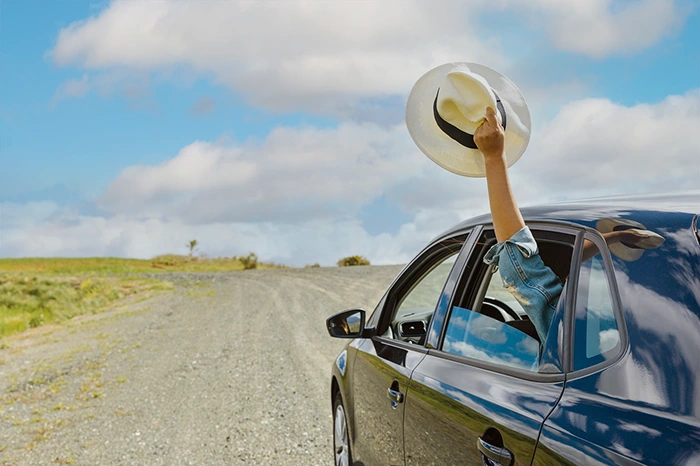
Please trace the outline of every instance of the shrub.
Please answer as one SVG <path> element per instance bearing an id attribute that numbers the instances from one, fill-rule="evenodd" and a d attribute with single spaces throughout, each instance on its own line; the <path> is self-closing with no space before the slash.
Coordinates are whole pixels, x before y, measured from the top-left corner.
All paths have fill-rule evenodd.
<path id="1" fill-rule="evenodd" d="M 240 256 L 236 258 L 243 266 L 244 270 L 254 269 L 258 269 L 258 259 L 256 253 L 251 252 L 246 256 Z"/>
<path id="2" fill-rule="evenodd" d="M 305 268 L 318 268 L 321 266 L 317 263 L 312 264 L 306 265 L 305 264 Z"/>
<path id="3" fill-rule="evenodd" d="M 340 267 L 353 266 L 366 265 L 370 265 L 370 261 L 362 256 L 354 255 L 356 256 L 351 256 L 340 259 L 337 264 Z"/>
<path id="4" fill-rule="evenodd" d="M 152 259 L 152 266 L 156 268 L 178 267 L 186 264 L 190 262 L 196 262 L 198 257 L 170 254 L 165 255 L 157 256 Z"/>

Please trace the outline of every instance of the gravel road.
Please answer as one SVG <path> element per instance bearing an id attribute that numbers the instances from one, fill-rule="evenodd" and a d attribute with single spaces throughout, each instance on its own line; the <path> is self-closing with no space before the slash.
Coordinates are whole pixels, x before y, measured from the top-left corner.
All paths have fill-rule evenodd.
<path id="1" fill-rule="evenodd" d="M 295 465 L 332 465 L 330 389 L 329 375 L 333 361 L 346 342 L 328 337 L 324 319 L 334 312 L 354 306 L 372 310 L 392 279 L 401 270 L 399 266 L 365 267 L 274 270 L 208 274 L 172 274 L 164 278 L 174 283 L 174 290 L 97 315 L 76 319 L 57 327 L 39 329 L 8 340 L 0 350 L 0 464 L 23 465 L 65 464 L 96 465 L 225 465 L 236 464 Z"/>

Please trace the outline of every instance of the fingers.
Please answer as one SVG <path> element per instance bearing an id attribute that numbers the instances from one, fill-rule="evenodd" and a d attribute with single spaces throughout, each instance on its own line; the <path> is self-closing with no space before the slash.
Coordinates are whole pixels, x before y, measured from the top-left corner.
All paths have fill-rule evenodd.
<path id="1" fill-rule="evenodd" d="M 486 112 L 486 119 L 489 123 L 489 124 L 495 128 L 498 127 L 498 122 L 496 118 L 496 114 L 493 108 L 489 107 L 487 107 Z"/>
<path id="2" fill-rule="evenodd" d="M 635 229 L 631 229 L 629 230 L 625 230 L 622 234 L 622 241 L 632 244 L 636 244 L 645 239 L 646 235 L 642 231 Z"/>

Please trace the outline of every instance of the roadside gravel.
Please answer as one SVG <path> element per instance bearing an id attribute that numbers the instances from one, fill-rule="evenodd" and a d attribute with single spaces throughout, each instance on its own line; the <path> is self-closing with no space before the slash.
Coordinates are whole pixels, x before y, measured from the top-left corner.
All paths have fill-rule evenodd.
<path id="1" fill-rule="evenodd" d="M 174 283 L 174 290 L 94 316 L 77 319 L 59 327 L 40 329 L 8 340 L 0 352 L 0 465 L 80 464 L 91 465 L 228 465 L 232 464 L 297 465 L 332 465 L 330 392 L 329 377 L 333 361 L 346 342 L 327 337 L 324 318 L 339 310 L 359 306 L 371 311 L 401 266 L 302 269 L 157 275 Z"/>

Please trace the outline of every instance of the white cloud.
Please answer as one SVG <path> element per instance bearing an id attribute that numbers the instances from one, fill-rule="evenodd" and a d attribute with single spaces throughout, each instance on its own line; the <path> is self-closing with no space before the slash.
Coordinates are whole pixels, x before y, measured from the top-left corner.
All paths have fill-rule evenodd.
<path id="1" fill-rule="evenodd" d="M 523 7 L 534 10 L 535 14 L 544 13 L 544 22 L 550 37 L 557 48 L 587 55 L 596 58 L 601 58 L 612 55 L 638 52 L 658 42 L 665 37 L 677 31 L 683 23 L 682 12 L 676 1 L 670 0 L 643 0 L 631 2 L 607 0 L 576 0 L 572 1 L 550 0 L 515 0 L 515 3 L 522 3 Z"/>
<path id="2" fill-rule="evenodd" d="M 84 74 L 80 79 L 75 79 L 66 81 L 57 89 L 52 100 L 52 105 L 56 105 L 61 100 L 66 99 L 83 97 L 90 91 L 91 87 L 90 78 L 88 74 Z"/>
<path id="3" fill-rule="evenodd" d="M 45 221 L 58 212 L 59 208 L 55 202 L 47 200 L 48 201 L 33 201 L 21 203 L 17 202 L 0 202 L 0 227 L 4 229 L 7 228 L 21 228 L 32 225 L 33 223 Z"/>
<path id="4" fill-rule="evenodd" d="M 216 103 L 210 96 L 206 95 L 201 97 L 198 101 L 193 104 L 189 111 L 192 115 L 199 116 L 206 116 L 211 114 L 215 110 L 216 106 Z"/>
<path id="5" fill-rule="evenodd" d="M 535 199 L 568 198 L 640 192 L 652 192 L 696 188 L 700 170 L 697 149 L 700 145 L 700 90 L 694 90 L 680 96 L 670 96 L 657 104 L 641 104 L 630 107 L 616 104 L 606 99 L 586 99 L 572 102 L 564 106 L 556 117 L 533 136 L 533 141 L 522 160 L 512 168 L 512 175 L 517 182 L 516 191 Z"/>
<path id="6" fill-rule="evenodd" d="M 644 0 L 632 2 L 621 0 L 502 0 L 497 2 L 476 0 L 470 2 L 403 0 L 375 2 L 334 1 L 330 2 L 289 1 L 279 2 L 192 2 L 176 0 L 155 0 L 147 1 L 115 0 L 93 17 L 74 23 L 59 32 L 55 47 L 49 53 L 54 62 L 117 75 L 113 80 L 125 80 L 124 73 L 144 74 L 159 71 L 164 77 L 183 74 L 204 76 L 246 95 L 254 105 L 276 110 L 301 109 L 347 115 L 365 114 L 384 98 L 407 95 L 415 80 L 431 67 L 450 61 L 477 61 L 509 73 L 509 56 L 517 56 L 536 42 L 522 33 L 518 44 L 500 42 L 499 31 L 521 22 L 532 25 L 535 35 L 547 30 L 554 47 L 599 58 L 616 54 L 633 53 L 657 43 L 682 25 L 683 8 L 671 0 Z M 496 11 L 513 13 L 501 24 L 479 15 Z M 84 93 L 84 80 L 66 83 L 61 92 L 69 96 L 73 87 L 80 89 L 74 96 Z"/>
<path id="7" fill-rule="evenodd" d="M 403 127 L 383 128 L 376 125 L 347 123 L 331 129 L 303 128 L 277 128 L 262 142 L 250 141 L 241 145 L 227 145 L 223 143 L 196 142 L 182 149 L 177 156 L 157 166 L 128 166 L 108 187 L 100 203 L 101 208 L 113 213 L 155 217 L 180 218 L 191 223 L 207 223 L 223 221 L 274 221 L 297 222 L 304 219 L 354 216 L 359 207 L 380 196 L 385 188 L 416 173 L 420 165 L 426 164 Z"/>
<path id="8" fill-rule="evenodd" d="M 109 218 L 93 217 L 64 212 L 61 217 L 35 220 L 26 219 L 21 226 L 13 227 L 3 224 L 0 245 L 0 257 L 31 257 L 42 256 L 87 257 L 96 256 L 150 258 L 158 254 L 186 252 L 185 243 L 194 237 L 198 240 L 200 251 L 211 257 L 242 255 L 254 250 L 263 261 L 271 261 L 297 266 L 317 262 L 323 265 L 334 265 L 339 258 L 357 254 L 371 258 L 373 264 L 390 264 L 405 263 L 419 251 L 429 239 L 447 226 L 431 221 L 430 212 L 421 213 L 415 222 L 402 226 L 396 235 L 384 234 L 371 236 L 357 220 L 349 219 L 329 222 L 311 221 L 296 224 L 254 223 L 219 223 L 204 225 L 191 225 L 176 219 L 143 219 L 118 216 Z"/>
<path id="9" fill-rule="evenodd" d="M 151 78 L 148 73 L 142 71 L 114 70 L 110 71 L 92 75 L 86 73 L 79 79 L 68 80 L 59 86 L 55 92 L 50 105 L 52 108 L 63 100 L 83 97 L 94 91 L 102 97 L 108 97 L 117 94 L 128 100 L 130 110 L 158 110 L 151 95 Z"/>
<path id="10" fill-rule="evenodd" d="M 363 104 L 356 99 L 407 94 L 416 79 L 433 66 L 453 60 L 474 60 L 498 67 L 503 65 L 497 41 L 480 37 L 466 10 L 468 6 L 453 2 L 437 5 L 416 0 L 373 2 L 212 2 L 154 1 L 142 2 L 116 0 L 97 16 L 73 24 L 60 31 L 55 48 L 50 53 L 55 63 L 62 65 L 76 65 L 89 69 L 106 69 L 159 70 L 188 67 L 246 94 L 254 104 L 276 109 L 301 108 L 324 111 L 332 111 Z"/>
<path id="11" fill-rule="evenodd" d="M 485 180 L 465 179 L 440 169 L 417 150 L 403 127 L 345 123 L 336 128 L 277 128 L 265 140 L 231 144 L 219 142 L 196 142 L 184 148 L 171 159 L 157 166 L 129 166 L 108 186 L 99 205 L 113 215 L 109 218 L 90 217 L 68 212 L 56 212 L 53 204 L 3 206 L 3 255 L 111 255 L 149 257 L 159 253 L 183 251 L 185 241 L 196 237 L 207 254 L 230 255 L 255 251 L 264 259 L 299 265 L 318 261 L 330 265 L 344 254 L 364 254 L 376 263 L 402 262 L 412 257 L 429 239 L 461 220 L 488 210 Z M 510 171 L 519 205 L 602 195 L 696 188 L 700 170 L 696 152 L 700 142 L 700 89 L 681 96 L 670 96 L 662 102 L 625 107 L 600 98 L 571 102 L 550 122 L 534 135 L 530 149 Z M 396 234 L 369 235 L 357 218 L 359 209 L 382 196 L 414 216 L 413 220 L 401 226 Z"/>

